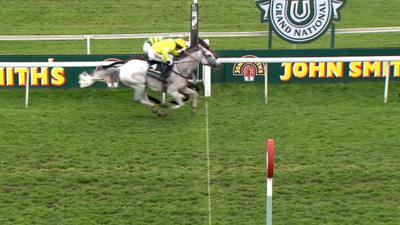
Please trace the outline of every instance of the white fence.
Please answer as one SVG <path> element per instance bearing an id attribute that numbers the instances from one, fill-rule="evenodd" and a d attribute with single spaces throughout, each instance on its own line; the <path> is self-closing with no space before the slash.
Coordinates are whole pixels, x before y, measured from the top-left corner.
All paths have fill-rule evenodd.
<path id="1" fill-rule="evenodd" d="M 361 62 L 375 61 L 382 62 L 400 61 L 400 56 L 347 56 L 345 57 L 287 57 L 265 58 L 221 58 L 217 60 L 221 63 L 264 63 L 268 66 L 268 63 L 282 63 L 311 62 Z M 384 92 L 384 103 L 388 102 L 389 87 L 390 73 L 390 62 L 384 72 L 385 79 Z M 211 80 L 211 73 L 209 69 L 207 69 L 204 75 L 205 91 L 205 96 L 207 97 L 211 96 L 211 82 L 208 81 Z M 267 70 L 265 70 L 265 83 L 264 90 L 265 102 L 267 105 L 268 99 L 268 77 Z"/>
<path id="2" fill-rule="evenodd" d="M 175 37 L 179 37 L 190 36 L 189 32 L 178 32 L 176 33 L 156 33 L 134 34 L 108 34 L 86 35 L 50 35 L 6 36 L 0 36 L 0 41 L 43 41 L 66 40 L 86 40 L 87 44 L 87 54 L 91 53 L 91 40 L 136 39 L 142 39 L 154 36 Z M 259 62 L 267 64 L 269 63 L 290 62 L 340 62 L 363 61 L 400 61 L 400 56 L 371 56 L 367 57 L 308 57 L 286 58 L 219 58 L 220 63 L 234 63 Z M 109 64 L 106 62 L 97 61 L 93 62 L 0 62 L 0 67 L 94 67 Z M 378 33 L 385 33 L 400 32 L 400 27 L 379 27 L 377 28 L 362 28 L 336 29 L 336 34 L 355 34 Z M 268 31 L 256 31 L 254 32 L 200 32 L 199 35 L 203 37 L 247 37 L 268 36 Z M 203 69 L 203 75 L 205 90 L 205 96 L 211 96 L 211 69 L 205 66 Z M 387 73 L 385 81 L 384 102 L 387 103 L 389 84 L 389 69 L 387 69 Z M 268 94 L 268 75 L 265 73 L 265 101 L 267 104 Z M 26 90 L 25 105 L 28 106 L 29 100 L 29 85 L 26 85 Z M 27 75 L 28 80 L 31 76 Z M 29 84 L 29 79 L 27 83 Z"/>
<path id="3" fill-rule="evenodd" d="M 176 32 L 172 33 L 154 33 L 132 34 L 103 34 L 81 35 L 14 35 L 0 36 L 0 41 L 45 41 L 80 40 L 86 40 L 86 50 L 87 54 L 91 54 L 91 40 L 107 40 L 130 39 L 143 39 L 148 38 L 153 36 L 174 37 L 187 37 L 191 34 L 188 32 Z M 400 27 L 377 27 L 373 28 L 351 28 L 337 29 L 335 30 L 336 34 L 362 34 L 383 33 L 387 33 L 400 32 Z M 268 31 L 255 31 L 253 32 L 199 32 L 199 36 L 204 38 L 221 37 L 262 37 L 260 36 L 268 37 Z"/>
<path id="4" fill-rule="evenodd" d="M 220 58 L 217 60 L 221 63 L 264 63 L 268 66 L 268 63 L 282 63 L 289 62 L 293 63 L 300 62 L 333 62 L 374 61 L 387 62 L 400 61 L 400 56 L 351 56 L 347 57 L 289 57 L 285 58 L 281 57 L 271 58 Z M 93 61 L 88 61 L 86 62 L 0 62 L 0 67 L 94 67 L 109 64 L 113 62 Z M 204 76 L 205 96 L 207 97 L 211 96 L 211 71 L 209 67 L 205 66 L 204 70 Z M 388 102 L 390 71 L 390 62 L 384 72 L 385 76 L 384 95 L 384 103 Z M 268 103 L 268 77 L 267 70 L 265 70 L 265 103 Z M 28 107 L 29 103 L 29 85 L 26 85 L 25 106 Z M 30 80 L 29 69 L 27 75 L 27 84 L 30 84 Z"/>

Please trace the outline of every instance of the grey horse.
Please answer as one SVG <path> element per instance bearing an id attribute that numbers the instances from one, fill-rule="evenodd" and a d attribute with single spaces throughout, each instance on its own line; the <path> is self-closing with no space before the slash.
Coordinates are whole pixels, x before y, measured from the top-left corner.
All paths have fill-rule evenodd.
<path id="1" fill-rule="evenodd" d="M 163 86 L 162 82 L 155 77 L 146 75 L 149 68 L 149 64 L 146 60 L 133 59 L 114 66 L 105 67 L 105 69 L 96 70 L 90 74 L 84 72 L 79 75 L 80 88 L 88 87 L 92 85 L 97 81 L 103 81 L 105 77 L 112 76 L 118 76 L 121 82 L 125 85 L 134 89 L 134 101 L 138 102 L 151 109 L 152 112 L 160 116 L 166 116 L 167 114 L 161 111 L 156 103 L 150 100 L 147 91 L 147 87 L 155 91 L 162 92 Z M 214 67 L 218 67 L 222 65 L 217 61 L 217 56 L 209 47 L 205 42 L 199 39 L 197 43 L 183 52 L 181 56 L 176 59 L 172 67 L 169 78 L 167 80 L 166 93 L 175 100 L 176 105 L 169 107 L 176 110 L 184 105 L 183 99 L 187 94 L 192 100 L 192 112 L 196 113 L 198 92 L 188 87 L 189 82 L 188 80 L 196 69 L 199 63 L 200 63 Z"/>

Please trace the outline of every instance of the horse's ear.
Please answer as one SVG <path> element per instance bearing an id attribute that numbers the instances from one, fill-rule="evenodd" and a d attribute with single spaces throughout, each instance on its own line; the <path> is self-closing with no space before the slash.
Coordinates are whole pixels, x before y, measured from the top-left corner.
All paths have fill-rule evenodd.
<path id="1" fill-rule="evenodd" d="M 202 46 L 209 50 L 211 48 L 209 46 L 203 39 L 199 38 L 198 39 L 198 43 Z"/>

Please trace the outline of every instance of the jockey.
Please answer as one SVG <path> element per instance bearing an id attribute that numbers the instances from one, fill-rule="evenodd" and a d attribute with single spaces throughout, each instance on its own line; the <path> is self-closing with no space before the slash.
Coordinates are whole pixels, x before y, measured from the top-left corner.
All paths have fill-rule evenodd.
<path id="1" fill-rule="evenodd" d="M 163 82 L 163 89 L 165 89 L 168 71 L 172 68 L 174 57 L 179 56 L 182 52 L 186 50 L 188 46 L 188 42 L 182 38 L 173 39 L 169 38 L 168 39 L 164 39 L 154 43 L 151 47 L 147 52 L 149 61 L 156 61 L 161 62 L 161 74 L 160 78 Z"/>
<path id="2" fill-rule="evenodd" d="M 173 39 L 169 38 L 154 43 L 151 47 L 152 50 L 149 50 L 148 53 L 149 60 L 154 60 L 166 63 L 170 66 L 173 64 L 173 59 L 181 54 L 188 46 L 188 45 L 187 41 L 182 38 Z"/>
<path id="3" fill-rule="evenodd" d="M 152 51 L 152 53 L 150 54 L 154 55 L 155 53 L 153 49 L 151 48 L 154 44 L 163 40 L 165 39 L 162 37 L 151 37 L 145 41 L 143 47 L 143 49 L 144 53 L 149 54 L 149 51 Z"/>

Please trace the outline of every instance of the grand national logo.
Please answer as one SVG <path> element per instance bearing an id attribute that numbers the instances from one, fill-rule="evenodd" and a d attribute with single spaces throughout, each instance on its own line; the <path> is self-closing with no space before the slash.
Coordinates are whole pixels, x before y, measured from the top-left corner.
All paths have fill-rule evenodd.
<path id="1" fill-rule="evenodd" d="M 282 38 L 290 42 L 297 43 L 304 43 L 309 42 L 318 38 L 326 32 L 331 22 L 340 20 L 340 16 L 339 12 L 346 0 L 258 0 L 256 3 L 258 7 L 262 12 L 261 21 L 265 22 L 269 21 L 274 31 Z"/>
<path id="2" fill-rule="evenodd" d="M 233 66 L 233 76 L 242 76 L 244 77 L 244 81 L 250 81 L 248 82 L 255 81 L 255 76 L 264 76 L 265 74 L 266 66 L 262 63 L 235 63 Z M 240 58 L 258 58 L 255 56 L 251 55 L 247 55 L 242 57 Z"/>

